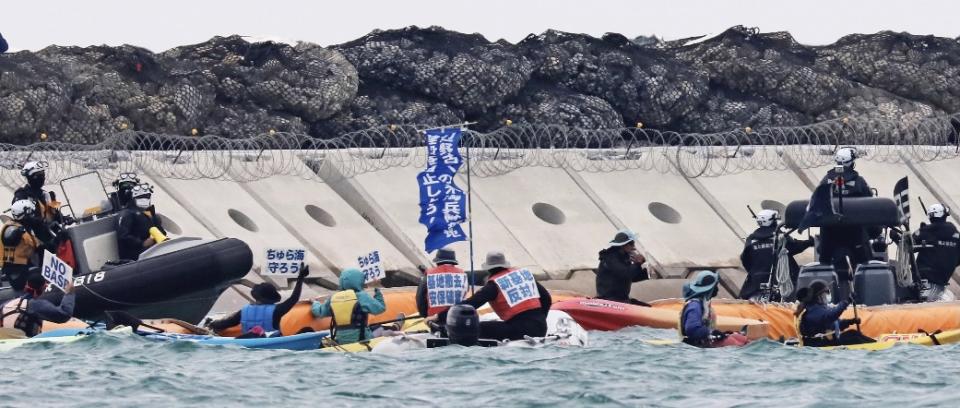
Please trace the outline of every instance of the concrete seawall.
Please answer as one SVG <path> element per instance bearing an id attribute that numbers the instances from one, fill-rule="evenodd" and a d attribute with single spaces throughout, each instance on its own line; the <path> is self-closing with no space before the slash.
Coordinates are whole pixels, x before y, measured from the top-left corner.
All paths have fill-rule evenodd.
<path id="1" fill-rule="evenodd" d="M 523 167 L 502 175 L 472 178 L 472 209 L 476 268 L 488 250 L 503 250 L 515 265 L 531 267 L 547 286 L 594 294 L 592 269 L 597 266 L 597 254 L 621 227 L 637 232 L 639 244 L 657 270 L 656 281 L 635 284 L 634 296 L 646 300 L 679 296 L 679 287 L 692 269 L 705 268 L 720 270 L 726 294 L 735 295 L 744 278 L 738 259 L 745 238 L 755 227 L 746 207 L 781 209 L 792 200 L 808 199 L 812 189 L 829 167 L 801 169 L 786 160 L 779 170 L 747 170 L 724 176 L 688 178 L 675 169 L 640 169 L 606 172 L 586 172 L 567 168 Z M 423 251 L 425 228 L 417 222 L 419 210 L 415 167 L 392 167 L 344 179 L 334 168 L 321 168 L 313 181 L 294 176 L 277 176 L 255 181 L 238 182 L 215 179 L 183 180 L 141 173 L 141 177 L 155 186 L 154 201 L 172 236 L 235 237 L 246 241 L 255 254 L 255 270 L 262 267 L 267 248 L 298 247 L 306 249 L 311 267 L 310 285 L 304 296 L 315 296 L 335 288 L 340 270 L 356 266 L 356 257 L 377 248 L 396 284 L 414 284 L 418 278 L 417 266 L 428 266 L 431 256 Z M 914 230 L 925 218 L 915 197 L 923 197 L 927 205 L 940 201 L 954 208 L 960 199 L 960 159 L 916 163 L 906 159 L 897 164 L 860 160 L 856 167 L 881 196 L 891 197 L 894 183 L 903 176 L 910 176 Z M 248 290 L 239 286 L 226 294 L 216 308 L 228 311 L 243 302 Z M 256 171 L 257 162 L 232 161 L 222 166 L 224 172 Z M 467 242 L 453 244 L 462 266 L 470 267 Z M 0 186 L 0 200 L 10 201 L 12 189 Z M 246 286 L 264 280 L 253 271 L 244 282 Z M 466 175 L 460 174 L 456 183 L 466 190 Z M 799 257 L 801 263 L 813 260 L 809 252 Z M 289 282 L 274 280 L 283 289 Z M 60 195 L 59 186 L 49 186 Z"/>

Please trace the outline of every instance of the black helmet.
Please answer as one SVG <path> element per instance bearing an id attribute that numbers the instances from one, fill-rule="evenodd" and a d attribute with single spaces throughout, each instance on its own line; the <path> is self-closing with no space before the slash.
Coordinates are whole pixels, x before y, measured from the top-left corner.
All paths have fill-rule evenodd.
<path id="1" fill-rule="evenodd" d="M 810 282 L 810 284 L 806 287 L 799 289 L 797 293 L 797 299 L 804 303 L 811 303 L 816 301 L 821 294 L 829 290 L 830 288 L 826 281 L 818 279 Z"/>

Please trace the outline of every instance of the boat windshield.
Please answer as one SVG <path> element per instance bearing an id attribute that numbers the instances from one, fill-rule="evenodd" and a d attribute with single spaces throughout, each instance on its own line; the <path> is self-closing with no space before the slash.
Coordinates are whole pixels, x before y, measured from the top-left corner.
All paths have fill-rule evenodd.
<path id="1" fill-rule="evenodd" d="M 70 211 L 75 219 L 81 220 L 92 216 L 99 215 L 110 212 L 112 209 L 109 198 L 98 172 L 90 172 L 61 180 L 60 184 Z"/>

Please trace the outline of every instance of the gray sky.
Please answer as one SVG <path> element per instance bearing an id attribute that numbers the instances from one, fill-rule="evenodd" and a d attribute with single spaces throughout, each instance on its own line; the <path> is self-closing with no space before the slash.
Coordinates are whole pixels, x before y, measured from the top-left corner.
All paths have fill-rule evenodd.
<path id="1" fill-rule="evenodd" d="M 179 45 L 202 42 L 215 35 L 238 34 L 289 40 L 303 40 L 328 45 L 356 39 L 376 28 L 399 28 L 411 25 L 438 25 L 461 32 L 479 32 L 491 40 L 502 38 L 515 42 L 532 33 L 539 33 L 549 28 L 598 36 L 606 32 L 619 32 L 629 37 L 654 34 L 669 39 L 706 34 L 716 34 L 733 25 L 757 26 L 762 32 L 789 30 L 799 42 L 810 44 L 827 44 L 846 34 L 891 30 L 951 37 L 960 36 L 960 2 L 920 0 L 795 0 L 785 1 L 763 0 L 724 1 L 716 0 L 548 0 L 351 0 L 336 1 L 248 0 L 218 1 L 198 0 L 127 1 L 85 0 L 4 0 L 0 17 L 0 31 L 8 40 L 12 49 L 38 49 L 48 45 L 133 44 L 160 51 Z"/>

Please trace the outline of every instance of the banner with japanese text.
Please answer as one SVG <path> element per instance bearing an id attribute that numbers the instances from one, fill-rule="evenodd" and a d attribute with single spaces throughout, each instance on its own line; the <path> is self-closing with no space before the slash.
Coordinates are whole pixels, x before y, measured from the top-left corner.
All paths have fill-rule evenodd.
<path id="1" fill-rule="evenodd" d="M 427 163 L 426 169 L 417 175 L 420 192 L 420 215 L 419 222 L 427 227 L 427 236 L 425 240 L 425 250 L 429 253 L 455 242 L 468 240 L 460 225 L 466 218 L 466 194 L 454 183 L 454 178 L 463 161 L 459 151 L 462 128 L 453 128 L 431 129 L 426 131 Z"/>

